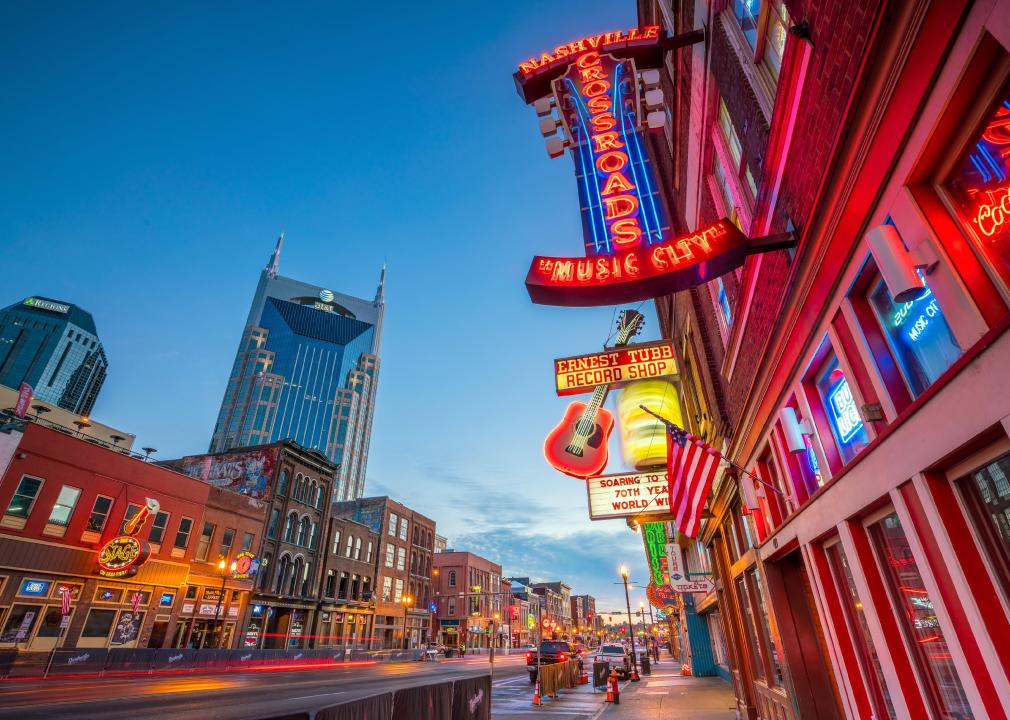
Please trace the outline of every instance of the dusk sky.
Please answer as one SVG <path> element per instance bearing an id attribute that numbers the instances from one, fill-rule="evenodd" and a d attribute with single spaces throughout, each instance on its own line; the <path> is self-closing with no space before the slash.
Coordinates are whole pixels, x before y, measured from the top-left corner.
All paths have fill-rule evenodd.
<path id="1" fill-rule="evenodd" d="M 566 580 L 576 592 L 596 594 L 601 612 L 624 606 L 616 566 L 627 562 L 636 581 L 648 579 L 641 540 L 620 521 L 589 522 L 584 484 L 549 469 L 541 454 L 542 441 L 568 404 L 553 393 L 552 359 L 598 349 L 612 332 L 615 308 L 563 309 L 531 305 L 522 283 L 533 254 L 574 255 L 583 247 L 571 159 L 548 159 L 533 110 L 519 101 L 511 75 L 518 61 L 583 35 L 635 25 L 634 4 L 599 0 L 516 1 L 509 3 L 131 3 L 11 5 L 0 28 L 0 65 L 5 111 L 0 119 L 0 242 L 4 283 L 0 307 L 37 294 L 78 304 L 93 314 L 111 366 L 92 417 L 137 435 L 137 447 L 152 445 L 164 459 L 206 451 L 253 291 L 280 230 L 286 231 L 280 274 L 371 299 L 384 259 L 389 264 L 381 374 L 365 494 L 388 494 L 433 518 L 452 546 L 499 560 L 507 573 Z M 650 303 L 643 340 L 659 337 Z M 607 471 L 624 470 L 616 456 Z"/>

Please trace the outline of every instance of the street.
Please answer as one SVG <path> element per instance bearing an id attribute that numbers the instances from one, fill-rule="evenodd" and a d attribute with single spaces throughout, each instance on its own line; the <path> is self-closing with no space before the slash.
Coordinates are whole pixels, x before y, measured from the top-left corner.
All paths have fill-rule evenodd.
<path id="1" fill-rule="evenodd" d="M 159 716 L 182 720 L 235 720 L 317 709 L 349 700 L 407 686 L 486 674 L 488 670 L 488 657 L 484 656 L 436 663 L 395 663 L 285 672 L 248 672 L 228 674 L 191 674 L 88 679 L 5 681 L 0 684 L 0 717 L 21 720 L 71 718 L 75 720 L 123 720 Z M 495 658 L 495 698 L 498 690 L 522 688 L 529 700 L 529 688 L 523 655 Z"/>

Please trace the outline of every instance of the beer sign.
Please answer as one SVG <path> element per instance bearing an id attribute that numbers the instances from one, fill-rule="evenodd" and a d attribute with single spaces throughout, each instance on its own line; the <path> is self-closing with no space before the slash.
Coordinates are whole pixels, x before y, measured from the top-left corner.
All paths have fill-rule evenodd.
<path id="1" fill-rule="evenodd" d="M 138 568 L 145 563 L 150 554 L 149 547 L 146 542 L 135 537 L 127 535 L 122 535 L 112 539 L 101 548 L 98 558 L 99 574 L 105 577 L 118 578 L 131 576 L 136 574 Z"/>

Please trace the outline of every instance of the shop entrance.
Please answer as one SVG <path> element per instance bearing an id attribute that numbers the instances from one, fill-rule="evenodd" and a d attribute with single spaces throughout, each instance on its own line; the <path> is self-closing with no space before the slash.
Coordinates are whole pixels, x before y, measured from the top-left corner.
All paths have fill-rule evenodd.
<path id="1" fill-rule="evenodd" d="M 155 621 L 147 646 L 149 648 L 162 648 L 168 633 L 169 623 L 166 619 L 165 621 Z"/>

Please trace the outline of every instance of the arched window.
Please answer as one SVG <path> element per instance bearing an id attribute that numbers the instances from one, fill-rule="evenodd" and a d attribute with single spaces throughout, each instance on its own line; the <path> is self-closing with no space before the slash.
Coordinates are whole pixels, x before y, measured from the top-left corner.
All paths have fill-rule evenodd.
<path id="1" fill-rule="evenodd" d="M 297 520 L 297 516 L 295 512 L 291 512 L 288 516 L 285 525 L 283 538 L 285 542 L 293 542 Z"/>
<path id="2" fill-rule="evenodd" d="M 297 474 L 295 478 L 292 495 L 293 499 L 297 500 L 301 499 L 302 492 L 303 478 L 301 474 Z"/>
<path id="3" fill-rule="evenodd" d="M 288 594 L 292 595 L 296 595 L 296 590 L 300 590 L 302 582 L 302 573 L 303 575 L 304 562 L 302 558 L 298 557 L 293 564 L 293 569 L 288 589 Z"/>
<path id="4" fill-rule="evenodd" d="M 448 576 L 448 583 L 449 587 L 455 587 L 457 583 L 457 578 L 455 570 L 450 570 Z"/>
<path id="5" fill-rule="evenodd" d="M 306 490 L 305 497 L 304 501 L 308 504 L 314 504 L 316 485 L 314 481 L 307 481 L 306 486 Z"/>
<path id="6" fill-rule="evenodd" d="M 318 527 L 316 522 L 312 522 L 310 528 L 309 542 L 308 546 L 312 549 L 316 549 L 317 545 L 317 537 Z"/>
<path id="7" fill-rule="evenodd" d="M 278 481 L 277 489 L 276 494 L 280 496 L 284 496 L 287 492 L 288 488 L 288 474 L 286 470 L 281 470 Z"/>
<path id="8" fill-rule="evenodd" d="M 416 525 L 413 529 L 412 538 L 413 545 L 417 545 L 418 543 L 418 529 Z"/>
<path id="9" fill-rule="evenodd" d="M 411 554 L 411 563 L 410 570 L 411 574 L 417 574 L 417 557 L 416 552 L 412 551 Z"/>
<path id="10" fill-rule="evenodd" d="M 323 499 L 325 492 L 325 486 L 321 485 L 317 487 L 317 493 L 315 503 L 315 507 L 318 509 L 322 509 L 323 505 Z"/>
<path id="11" fill-rule="evenodd" d="M 297 539 L 297 545 L 306 546 L 309 538 L 310 520 L 307 515 L 300 520 Z"/>
<path id="12" fill-rule="evenodd" d="M 277 593 L 283 593 L 287 582 L 289 582 L 291 569 L 291 560 L 289 555 L 283 555 L 280 560 L 278 568 L 277 583 Z"/>

